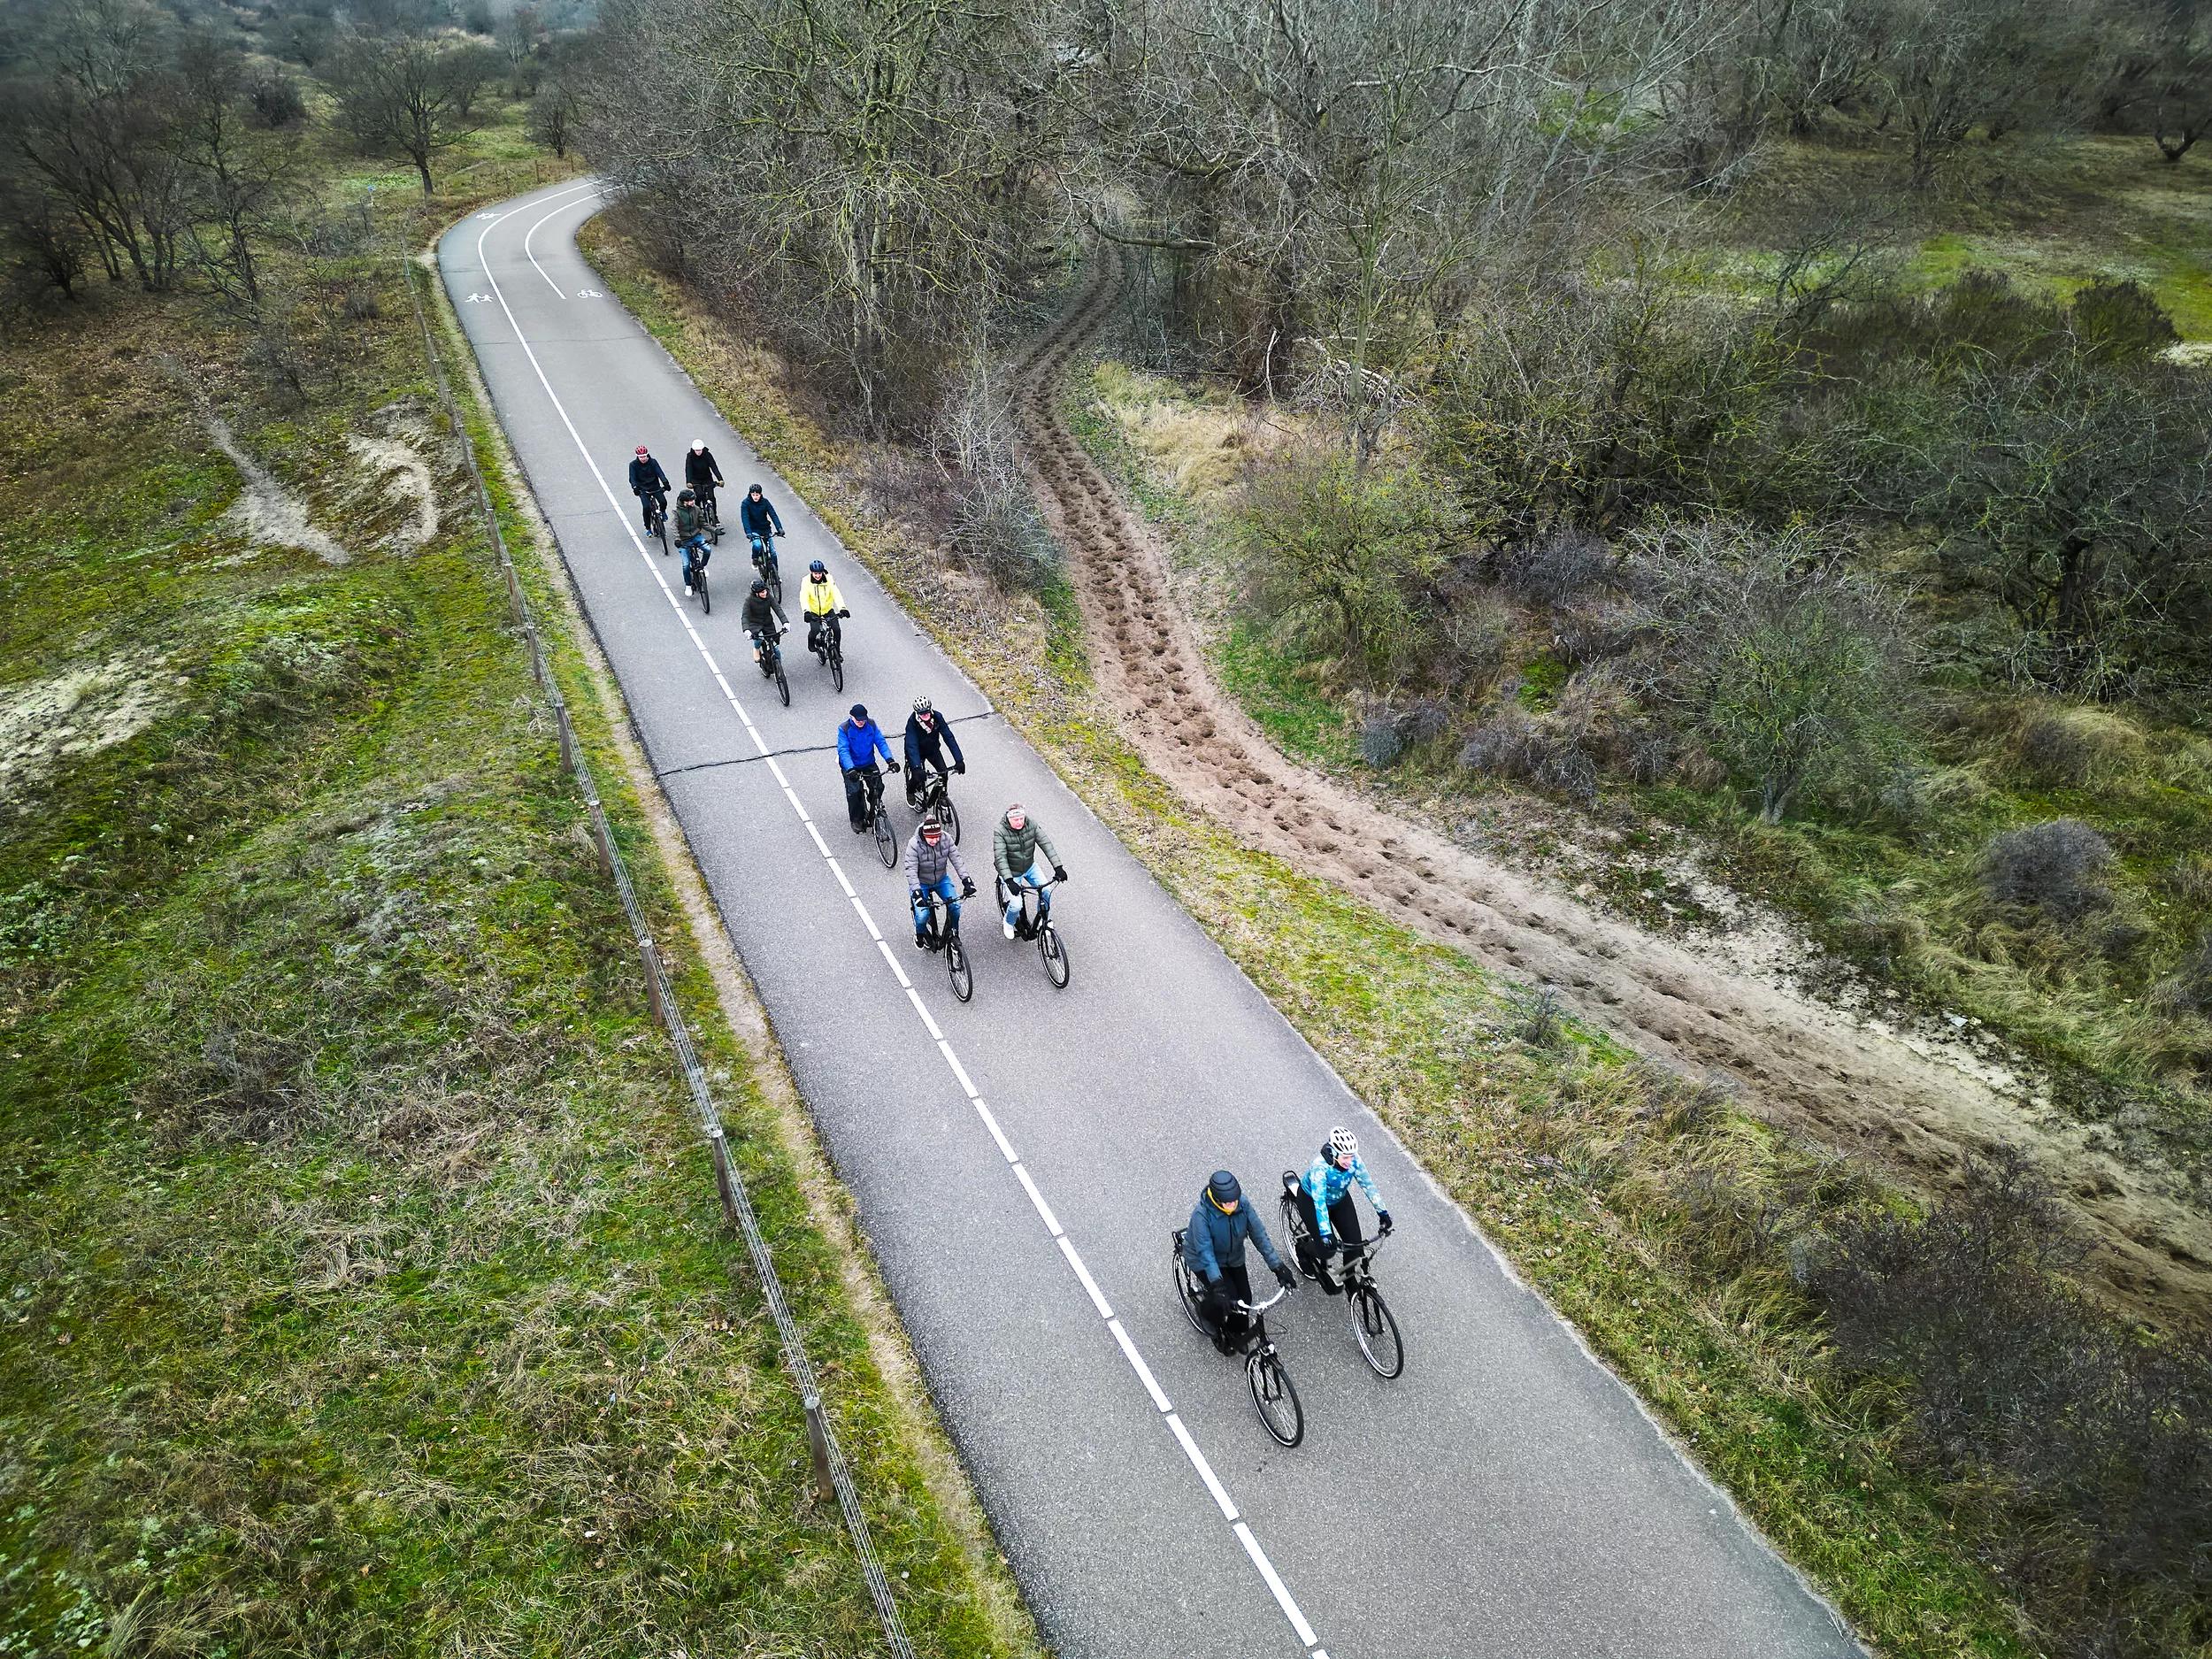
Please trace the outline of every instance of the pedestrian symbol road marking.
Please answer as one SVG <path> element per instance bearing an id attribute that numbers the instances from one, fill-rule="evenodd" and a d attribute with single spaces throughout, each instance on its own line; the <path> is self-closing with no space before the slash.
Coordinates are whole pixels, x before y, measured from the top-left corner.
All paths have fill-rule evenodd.
<path id="1" fill-rule="evenodd" d="M 473 292 L 466 296 L 465 303 L 490 303 L 491 296 L 485 294 Z"/>

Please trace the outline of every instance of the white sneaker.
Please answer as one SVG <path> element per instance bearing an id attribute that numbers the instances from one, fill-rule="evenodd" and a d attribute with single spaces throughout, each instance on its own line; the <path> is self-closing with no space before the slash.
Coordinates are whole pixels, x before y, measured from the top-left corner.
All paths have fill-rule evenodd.
<path id="1" fill-rule="evenodd" d="M 1016 937 L 1016 931 L 1015 925 L 1002 917 L 1002 933 L 1005 939 L 1010 941 Z"/>

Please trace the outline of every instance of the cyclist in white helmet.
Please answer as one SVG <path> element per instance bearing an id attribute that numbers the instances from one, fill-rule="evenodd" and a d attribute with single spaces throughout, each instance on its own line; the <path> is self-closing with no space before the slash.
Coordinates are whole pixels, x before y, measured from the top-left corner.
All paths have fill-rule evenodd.
<path id="1" fill-rule="evenodd" d="M 1297 1242 L 1301 1270 L 1332 1295 L 1340 1294 L 1340 1287 L 1327 1271 L 1326 1263 L 1338 1248 L 1356 1246 L 1365 1240 L 1350 1188 L 1356 1181 L 1376 1210 L 1380 1233 L 1386 1236 L 1392 1230 L 1393 1221 L 1359 1153 L 1356 1137 L 1349 1128 L 1334 1126 L 1302 1178 L 1286 1171 L 1285 1186 L 1294 1189 L 1306 1234 Z"/>

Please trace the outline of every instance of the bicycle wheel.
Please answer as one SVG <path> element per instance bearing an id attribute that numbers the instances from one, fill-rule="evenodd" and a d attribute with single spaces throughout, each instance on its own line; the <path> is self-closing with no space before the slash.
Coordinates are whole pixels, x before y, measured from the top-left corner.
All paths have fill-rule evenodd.
<path id="1" fill-rule="evenodd" d="M 656 515 L 654 533 L 659 543 L 664 557 L 669 557 L 672 548 L 665 515 Z"/>
<path id="2" fill-rule="evenodd" d="M 780 579 L 780 565 L 772 545 L 766 553 L 764 572 L 770 588 L 772 599 L 780 607 L 783 595 L 783 589 Z"/>
<path id="3" fill-rule="evenodd" d="M 949 979 L 956 997 L 964 1004 L 972 999 L 973 989 L 972 970 L 956 927 L 947 938 L 945 948 Z"/>
<path id="4" fill-rule="evenodd" d="M 774 670 L 774 679 L 781 703 L 787 708 L 791 700 L 789 684 L 780 654 Z"/>
<path id="5" fill-rule="evenodd" d="M 1040 926 L 1039 947 L 1048 979 L 1056 988 L 1065 988 L 1069 983 L 1071 972 L 1067 952 L 1056 926 L 1047 923 Z"/>
<path id="6" fill-rule="evenodd" d="M 841 693 L 845 683 L 844 663 L 841 649 L 841 641 L 837 634 L 833 634 L 828 641 L 827 659 L 834 689 Z"/>
<path id="7" fill-rule="evenodd" d="M 961 840 L 961 826 L 957 810 L 951 801 L 949 790 L 941 784 L 937 795 L 937 810 L 951 836 L 956 846 Z"/>
<path id="8" fill-rule="evenodd" d="M 1404 1350 L 1397 1325 L 1380 1293 L 1371 1285 L 1363 1285 L 1355 1291 L 1350 1302 L 1354 1333 L 1363 1356 L 1376 1374 L 1385 1379 L 1394 1379 L 1403 1371 Z"/>
<path id="9" fill-rule="evenodd" d="M 872 821 L 872 831 L 879 859 L 887 869 L 895 869 L 899 861 L 899 848 L 887 810 L 879 801 L 876 807 Z"/>
<path id="10" fill-rule="evenodd" d="M 1201 1334 L 1211 1338 L 1211 1333 L 1201 1317 L 1197 1297 L 1192 1286 L 1189 1274 L 1186 1269 L 1180 1244 L 1179 1240 L 1171 1250 L 1171 1267 L 1179 1300 L 1192 1327 Z"/>
<path id="11" fill-rule="evenodd" d="M 1294 1448 L 1302 1442 L 1304 1425 L 1302 1409 L 1286 1366 L 1271 1346 L 1261 1346 L 1247 1362 L 1248 1384 L 1256 1409 L 1271 1436 L 1286 1448 Z"/>
<path id="12" fill-rule="evenodd" d="M 703 613 L 710 615 L 711 607 L 710 594 L 706 572 L 703 569 L 695 575 L 695 581 L 697 593 L 703 606 Z"/>

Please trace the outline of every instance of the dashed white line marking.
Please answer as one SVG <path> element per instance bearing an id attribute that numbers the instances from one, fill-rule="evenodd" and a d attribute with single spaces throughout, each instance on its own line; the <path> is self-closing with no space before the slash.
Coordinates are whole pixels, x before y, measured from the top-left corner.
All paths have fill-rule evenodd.
<path id="1" fill-rule="evenodd" d="M 1157 1409 L 1164 1414 L 1172 1411 L 1171 1402 L 1159 1386 L 1152 1372 L 1118 1318 L 1108 1320 L 1108 1328 L 1155 1403 Z"/>
<path id="2" fill-rule="evenodd" d="M 979 1096 L 972 1102 L 1007 1162 L 1012 1164 L 1018 1162 L 1016 1152 L 986 1103 Z"/>
<path id="3" fill-rule="evenodd" d="M 1025 1167 L 1018 1162 L 1012 1166 L 1017 1176 L 1050 1234 L 1056 1239 L 1061 1237 L 1063 1231 L 1053 1211 Z"/>
<path id="4" fill-rule="evenodd" d="M 906 991 L 944 1057 L 1130 1365 L 1225 1518 L 1303 1646 L 1315 1649 L 1314 1632 L 1161 1387 L 1135 1344 L 1112 1311 L 1047 1202 L 925 1005 L 772 755 L 768 745 L 733 689 L 591 455 L 524 334 L 485 257 L 484 242 L 495 220 L 487 223 L 477 242 L 478 262 L 529 364 L 588 467 L 691 642 L 815 842 L 902 988 Z M 553 282 L 529 249 L 530 234 L 561 210 L 553 210 L 535 219 L 525 237 L 524 252 L 549 283 Z M 560 196 L 598 187 L 589 182 L 556 193 Z M 1328 1659 L 1325 1651 L 1316 1648 L 1310 1659 Z"/>
<path id="5" fill-rule="evenodd" d="M 1112 1310 L 1078 1253 L 1071 1240 L 1064 1233 L 1058 1239 L 1059 1248 L 1087 1292 L 1102 1320 L 1114 1317 Z"/>
<path id="6" fill-rule="evenodd" d="M 1225 1519 L 1233 1523 L 1240 1522 L 1238 1510 L 1177 1412 L 1170 1411 L 1166 1415 L 1166 1422 L 1220 1509 Z M 1302 1639 L 1310 1643 L 1310 1632 L 1302 1632 Z"/>
<path id="7" fill-rule="evenodd" d="M 1271 1562 L 1243 1521 L 1238 1520 L 1233 1525 L 1233 1530 L 1302 1642 L 1310 1647 L 1316 1643 L 1315 1632 L 1283 1583 Z"/>

